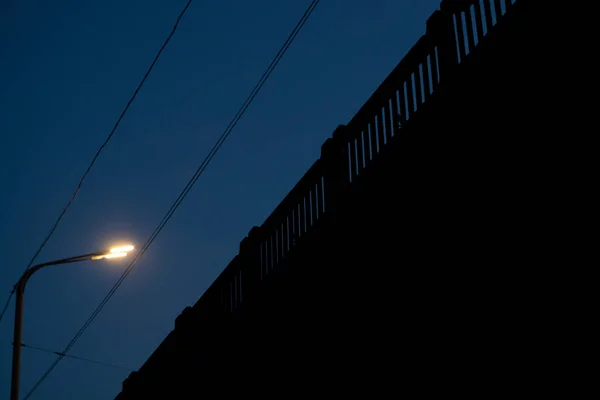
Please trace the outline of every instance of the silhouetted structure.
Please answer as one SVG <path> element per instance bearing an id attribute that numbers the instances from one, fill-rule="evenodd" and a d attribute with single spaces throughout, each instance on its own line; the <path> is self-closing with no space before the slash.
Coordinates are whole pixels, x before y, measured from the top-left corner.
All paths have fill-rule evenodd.
<path id="1" fill-rule="evenodd" d="M 138 371 L 130 375 L 117 399 L 221 397 L 236 394 L 289 397 L 299 394 L 367 395 L 376 399 L 391 393 L 416 391 L 424 394 L 475 391 L 482 385 L 500 390 L 507 375 L 504 364 L 518 338 L 518 323 L 504 324 L 515 301 L 523 296 L 514 281 L 520 278 L 514 267 L 530 260 L 536 234 L 549 224 L 540 203 L 547 192 L 548 175 L 539 173 L 544 157 L 540 142 L 555 100 L 544 95 L 547 76 L 539 73 L 547 60 L 554 56 L 543 45 L 548 28 L 533 6 L 544 7 L 543 2 L 530 1 L 483 0 L 479 1 L 447 1 L 428 19 L 426 32 L 347 125 L 340 126 L 322 146 L 321 156 L 261 226 L 253 228 L 241 243 L 239 253 L 193 307 L 187 307 L 175 321 L 175 328 Z M 510 292 L 505 291 L 508 275 L 512 280 Z"/>

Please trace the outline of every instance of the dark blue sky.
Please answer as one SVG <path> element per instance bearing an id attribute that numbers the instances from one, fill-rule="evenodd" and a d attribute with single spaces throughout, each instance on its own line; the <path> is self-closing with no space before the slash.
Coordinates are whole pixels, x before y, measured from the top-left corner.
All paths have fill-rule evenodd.
<path id="1" fill-rule="evenodd" d="M 242 120 L 167 226 L 85 334 L 72 349 L 70 354 L 138 369 L 169 332 L 183 307 L 193 304 L 238 251 L 239 242 L 253 225 L 260 224 L 319 156 L 321 144 L 339 124 L 349 120 L 424 31 L 426 18 L 439 6 L 439 0 L 323 0 Z M 31 1 L 3 0 L 0 4 L 0 243 L 0 299 L 2 303 L 73 192 L 82 173 L 105 138 L 169 32 L 187 0 L 81 0 Z M 89 175 L 77 199 L 37 262 L 100 250 L 119 242 L 144 243 L 241 105 L 306 8 L 310 1 L 240 0 L 200 1 L 194 1 L 174 36 L 123 122 Z M 99 261 L 40 271 L 27 286 L 23 343 L 59 351 L 69 342 L 123 272 L 127 261 Z M 129 372 L 65 358 L 31 399 L 113 399 Z M 14 301 L 0 326 L 0 397 L 9 394 Z M 24 396 L 56 356 L 23 348 L 21 392 Z"/>

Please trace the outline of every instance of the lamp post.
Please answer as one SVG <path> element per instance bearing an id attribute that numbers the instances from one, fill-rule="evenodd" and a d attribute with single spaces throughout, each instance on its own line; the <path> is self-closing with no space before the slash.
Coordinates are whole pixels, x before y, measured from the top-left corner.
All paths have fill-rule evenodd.
<path id="1" fill-rule="evenodd" d="M 85 261 L 107 259 L 122 257 L 126 256 L 128 251 L 134 250 L 134 246 L 129 245 L 111 249 L 107 252 L 98 252 L 47 262 L 33 266 L 26 271 L 21 277 L 15 286 L 16 298 L 16 303 L 14 329 L 13 346 L 12 371 L 11 388 L 11 400 L 18 400 L 20 375 L 20 359 L 22 343 L 22 327 L 23 315 L 24 293 L 25 287 L 29 279 L 34 273 L 43 268 L 48 266 L 74 263 Z"/>

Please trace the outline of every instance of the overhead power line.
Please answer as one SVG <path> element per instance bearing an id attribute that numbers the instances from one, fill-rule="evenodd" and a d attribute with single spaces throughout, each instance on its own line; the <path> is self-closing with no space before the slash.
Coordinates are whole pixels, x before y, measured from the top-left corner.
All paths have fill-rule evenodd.
<path id="1" fill-rule="evenodd" d="M 125 367 L 118 365 L 94 360 L 87 358 L 70 355 L 63 352 L 54 351 L 43 348 L 22 343 L 22 347 L 37 350 L 43 352 L 73 359 L 87 362 L 109 367 L 127 370 L 130 371 L 135 371 L 131 368 Z"/>
<path id="2" fill-rule="evenodd" d="M 245 101 L 206 157 L 200 165 L 155 230 L 134 258 L 118 280 L 96 309 L 65 348 L 62 353 L 67 355 L 68 352 L 101 311 L 106 304 L 114 294 L 145 252 L 150 246 L 185 198 L 191 189 L 230 134 L 265 83 L 277 65 L 320 1 L 321 0 L 313 0 L 310 4 L 300 20 L 295 27 L 255 87 Z M 23 400 L 27 400 L 48 376 L 62 359 L 65 355 L 59 355 L 28 393 Z"/>
<path id="3" fill-rule="evenodd" d="M 115 124 L 103 143 L 99 148 L 93 158 L 80 180 L 72 196 L 58 217 L 47 235 L 29 262 L 23 273 L 24 273 L 30 268 L 57 228 L 63 217 L 74 202 L 87 176 L 96 162 L 101 153 L 112 138 L 125 115 L 152 71 L 159 58 L 173 36 L 177 28 L 180 21 L 186 12 L 190 5 L 192 0 L 189 0 L 183 9 L 176 21 L 171 32 L 159 50 L 147 71 L 119 116 Z M 5 313 L 11 300 L 15 292 L 14 286 L 9 295 L 5 306 L 0 315 L 0 323 Z"/>
<path id="4" fill-rule="evenodd" d="M 14 293 L 14 289 L 12 290 L 11 290 L 4 307 L 0 315 L 0 322 L 5 314 Z"/>

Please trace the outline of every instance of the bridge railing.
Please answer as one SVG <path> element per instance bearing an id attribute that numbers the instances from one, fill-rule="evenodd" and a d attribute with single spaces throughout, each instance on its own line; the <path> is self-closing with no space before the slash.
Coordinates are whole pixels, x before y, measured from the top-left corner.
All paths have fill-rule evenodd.
<path id="1" fill-rule="evenodd" d="M 345 179 L 351 182 L 366 169 L 367 169 L 383 150 L 399 133 L 403 126 L 409 122 L 438 86 L 447 71 L 456 64 L 454 55 L 449 46 L 450 42 L 451 22 L 449 16 L 437 10 L 428 20 L 426 34 L 420 37 L 416 43 L 348 124 L 343 144 L 348 155 Z"/>
<path id="2" fill-rule="evenodd" d="M 246 299 L 256 294 L 262 281 L 267 280 L 278 264 L 284 261 L 292 250 L 306 239 L 325 216 L 335 212 L 335 205 L 344 191 L 379 155 L 401 132 L 440 85 L 482 40 L 514 4 L 516 0 L 443 0 L 440 11 L 433 12 L 426 25 L 426 31 L 346 126 L 340 126 L 322 146 L 321 156 L 312 166 L 260 227 L 254 227 L 240 244 L 240 251 L 192 308 L 178 318 L 182 327 L 187 325 L 183 319 L 222 317 L 234 315 Z"/>
<path id="3" fill-rule="evenodd" d="M 459 64 L 464 59 L 502 18 L 516 2 L 516 0 L 468 0 L 464 1 L 443 1 L 441 9 L 453 15 L 453 20 L 457 54 Z"/>
<path id="4" fill-rule="evenodd" d="M 235 313 L 245 298 L 253 295 L 253 291 L 288 255 L 290 251 L 307 237 L 327 212 L 331 212 L 343 188 L 348 185 L 371 164 L 392 140 L 400 134 L 402 127 L 409 123 L 421 106 L 425 104 L 443 80 L 447 78 L 455 67 L 467 56 L 515 2 L 514 0 L 470 0 L 452 1 L 442 1 L 441 11 L 434 12 L 427 22 L 426 31 L 347 125 L 339 127 L 323 146 L 320 157 L 259 228 L 255 226 L 240 245 L 240 252 L 194 306 L 197 311 L 194 315 L 218 315 Z"/>
<path id="5" fill-rule="evenodd" d="M 455 64 L 451 51 L 444 51 L 448 46 L 448 38 L 452 28 L 449 16 L 439 11 L 430 18 L 426 35 L 422 36 L 385 81 L 376 91 L 347 126 L 341 126 L 323 146 L 321 156 L 282 201 L 260 227 L 254 228 L 240 247 L 240 253 L 217 279 L 202 297 L 195 307 L 218 307 L 222 312 L 231 313 L 237 309 L 247 294 L 252 295 L 252 289 L 268 278 L 269 274 L 287 257 L 290 251 L 305 239 L 333 205 L 345 186 L 351 183 L 354 177 L 374 159 L 388 141 L 398 133 L 401 125 L 410 119 L 439 83 L 441 66 Z M 209 301 L 210 296 L 221 297 L 219 301 Z"/>
<path id="6" fill-rule="evenodd" d="M 316 226 L 325 213 L 324 178 L 321 160 L 319 158 L 265 221 L 261 227 L 261 234 L 258 238 L 260 275 L 261 280 L 266 279 L 276 266 L 286 258 L 288 254 Z"/>

